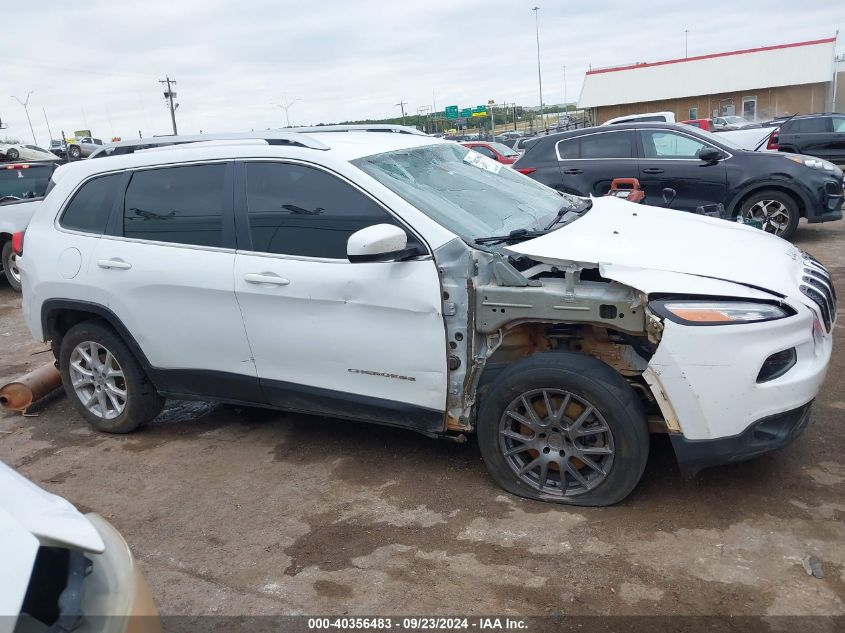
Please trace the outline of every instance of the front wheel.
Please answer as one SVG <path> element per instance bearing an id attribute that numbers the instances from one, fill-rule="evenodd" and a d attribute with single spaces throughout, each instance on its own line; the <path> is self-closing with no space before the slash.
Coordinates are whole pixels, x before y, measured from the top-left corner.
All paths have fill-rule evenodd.
<path id="1" fill-rule="evenodd" d="M 19 159 L 20 155 L 18 150 L 14 148 L 9 148 L 6 153 L 6 157 L 11 160 L 15 160 Z"/>
<path id="2" fill-rule="evenodd" d="M 75 160 L 80 158 L 81 156 L 81 148 L 77 146 L 71 146 L 68 150 L 68 152 L 71 158 Z"/>
<path id="3" fill-rule="evenodd" d="M 743 202 L 740 212 L 743 219 L 752 219 L 761 222 L 763 230 L 788 240 L 796 229 L 799 221 L 800 213 L 798 206 L 795 201 L 790 195 L 774 190 L 765 190 L 753 194 Z"/>
<path id="4" fill-rule="evenodd" d="M 158 393 L 141 366 L 121 338 L 107 325 L 94 321 L 86 321 L 72 327 L 62 339 L 59 352 L 59 367 L 65 392 L 77 411 L 97 430 L 112 433 L 127 433 L 155 418 L 163 409 L 164 399 Z"/>
<path id="5" fill-rule="evenodd" d="M 533 499 L 584 506 L 605 506 L 619 502 L 629 494 L 639 481 L 648 457 L 649 436 L 644 414 L 633 390 L 617 372 L 597 359 L 570 352 L 553 352 L 536 355 L 510 366 L 490 387 L 480 409 L 478 421 L 478 439 L 481 452 L 490 473 L 501 486 L 512 493 Z"/>
<path id="6" fill-rule="evenodd" d="M 21 290 L 21 276 L 17 261 L 17 257 L 13 250 L 11 241 L 6 241 L 3 245 L 0 255 L 0 263 L 6 278 L 13 289 L 19 293 Z"/>

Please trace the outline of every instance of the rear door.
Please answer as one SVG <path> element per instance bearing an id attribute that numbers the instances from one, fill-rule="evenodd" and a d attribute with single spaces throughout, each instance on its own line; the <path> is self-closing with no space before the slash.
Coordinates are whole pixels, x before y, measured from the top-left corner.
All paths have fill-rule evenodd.
<path id="1" fill-rule="evenodd" d="M 820 116 L 793 120 L 789 126 L 789 134 L 786 140 L 786 144 L 794 146 L 799 153 L 810 155 L 829 160 L 834 149 L 834 132 L 831 117 Z"/>
<path id="2" fill-rule="evenodd" d="M 636 178 L 638 174 L 634 132 L 630 130 L 615 130 L 562 139 L 556 143 L 556 154 L 561 175 L 562 190 L 579 195 L 603 196 L 609 191 L 612 181 L 617 178 Z"/>
<path id="3" fill-rule="evenodd" d="M 162 370 L 163 391 L 244 400 L 260 400 L 254 365 L 234 291 L 233 270 L 234 265 L 233 166 L 229 162 L 209 163 L 150 168 L 127 173 L 121 185 L 123 192 L 105 234 L 97 243 L 88 271 L 91 300 L 112 310 L 134 336 L 153 367 Z"/>
<path id="4" fill-rule="evenodd" d="M 645 203 L 655 206 L 665 206 L 662 196 L 663 188 L 675 189 L 676 196 L 670 207 L 681 210 L 694 211 L 699 205 L 725 203 L 727 192 L 727 172 L 724 160 L 708 163 L 698 159 L 698 153 L 705 148 L 715 147 L 694 136 L 671 129 L 649 128 L 638 130 L 640 142 L 639 180 L 646 195 Z"/>

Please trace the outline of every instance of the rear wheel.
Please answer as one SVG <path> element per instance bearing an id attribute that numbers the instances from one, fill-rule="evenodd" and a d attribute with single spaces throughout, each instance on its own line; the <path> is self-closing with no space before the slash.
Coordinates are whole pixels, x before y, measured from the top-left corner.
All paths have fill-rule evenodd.
<path id="1" fill-rule="evenodd" d="M 73 145 L 68 148 L 69 156 L 73 159 L 79 159 L 81 156 L 81 147 Z"/>
<path id="2" fill-rule="evenodd" d="M 164 404 L 164 398 L 160 396 L 135 357 L 120 337 L 107 325 L 94 321 L 87 321 L 72 327 L 61 340 L 59 366 L 64 388 L 74 407 L 97 430 L 112 433 L 127 433 L 150 421 L 160 413 Z"/>
<path id="3" fill-rule="evenodd" d="M 0 251 L 0 263 L 6 278 L 13 289 L 19 292 L 21 291 L 21 278 L 20 271 L 17 264 L 17 257 L 13 250 L 11 241 L 6 241 L 3 245 Z"/>
<path id="4" fill-rule="evenodd" d="M 554 352 L 534 356 L 511 366 L 491 385 L 479 412 L 478 441 L 489 472 L 503 488 L 515 494 L 533 499 L 587 506 L 604 506 L 619 502 L 631 492 L 641 477 L 648 455 L 649 437 L 644 414 L 632 389 L 616 371 L 594 358 L 567 352 Z"/>
<path id="5" fill-rule="evenodd" d="M 743 202 L 740 212 L 744 219 L 752 219 L 762 222 L 762 229 L 785 239 L 789 239 L 797 227 L 800 216 L 798 205 L 792 197 L 782 192 L 774 190 L 765 190 L 753 194 Z"/>

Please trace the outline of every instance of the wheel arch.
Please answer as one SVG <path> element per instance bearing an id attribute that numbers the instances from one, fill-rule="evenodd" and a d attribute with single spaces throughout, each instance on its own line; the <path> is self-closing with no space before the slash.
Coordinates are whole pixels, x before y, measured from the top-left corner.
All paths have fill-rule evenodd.
<path id="1" fill-rule="evenodd" d="M 53 353 L 58 357 L 58 352 L 63 337 L 73 326 L 86 321 L 98 321 L 107 323 L 127 345 L 135 356 L 146 372 L 150 375 L 151 366 L 140 346 L 117 315 L 108 308 L 99 304 L 80 300 L 58 299 L 52 299 L 44 302 L 41 308 L 41 318 L 42 336 L 44 340 L 51 341 Z"/>
<path id="2" fill-rule="evenodd" d="M 730 203 L 728 208 L 732 216 L 738 214 L 744 203 L 755 194 L 769 190 L 774 190 L 789 196 L 795 201 L 798 207 L 800 217 L 807 217 L 807 210 L 810 206 L 810 203 L 806 196 L 794 187 L 779 181 L 762 183 L 756 183 L 737 194 Z"/>

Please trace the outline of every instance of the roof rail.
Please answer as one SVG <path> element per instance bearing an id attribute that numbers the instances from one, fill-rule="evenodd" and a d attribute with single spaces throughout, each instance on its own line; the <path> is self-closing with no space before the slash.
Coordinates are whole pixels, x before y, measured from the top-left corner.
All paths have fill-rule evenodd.
<path id="1" fill-rule="evenodd" d="M 331 149 L 328 145 L 301 133 L 289 130 L 269 130 L 263 131 L 228 133 L 214 133 L 195 135 L 168 135 L 122 141 L 105 145 L 89 158 L 97 158 L 115 155 L 130 154 L 140 150 L 193 143 L 204 143 L 210 141 L 262 140 L 271 145 L 290 145 L 325 151 Z"/>
<path id="2" fill-rule="evenodd" d="M 290 131 L 301 133 L 332 132 L 348 132 L 353 131 L 376 132 L 387 132 L 428 136 L 428 135 L 413 127 L 409 126 L 389 124 L 350 124 L 348 125 L 323 125 L 304 127 L 285 128 Z"/>

